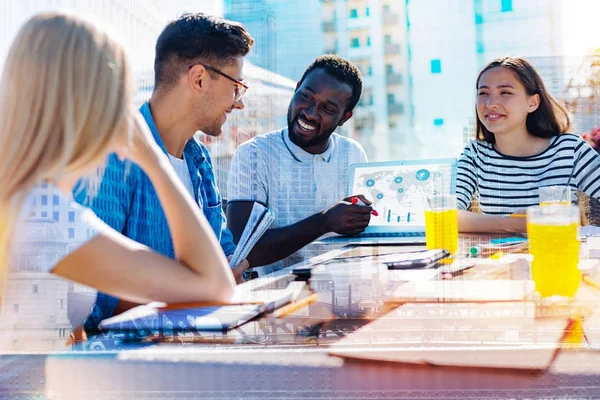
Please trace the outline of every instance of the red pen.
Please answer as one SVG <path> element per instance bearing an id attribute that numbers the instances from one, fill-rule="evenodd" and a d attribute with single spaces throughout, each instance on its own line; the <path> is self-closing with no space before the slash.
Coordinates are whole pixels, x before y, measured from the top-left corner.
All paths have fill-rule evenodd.
<path id="1" fill-rule="evenodd" d="M 353 205 L 354 204 L 360 205 L 363 206 L 367 205 L 358 198 L 357 197 L 353 197 L 351 201 Z M 377 211 L 374 208 L 371 213 L 373 215 L 377 217 L 378 215 Z"/>

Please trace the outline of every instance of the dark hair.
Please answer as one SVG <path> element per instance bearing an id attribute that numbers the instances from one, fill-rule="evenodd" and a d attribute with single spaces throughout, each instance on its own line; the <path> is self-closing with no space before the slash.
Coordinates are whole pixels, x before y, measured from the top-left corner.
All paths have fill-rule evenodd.
<path id="1" fill-rule="evenodd" d="M 193 63 L 205 63 L 216 67 L 228 64 L 236 57 L 247 55 L 255 41 L 240 23 L 201 13 L 194 14 L 184 14 L 176 20 L 169 23 L 159 36 L 156 44 L 154 68 L 155 72 L 155 87 L 162 85 L 170 85 L 176 82 L 179 77 L 188 70 Z"/>
<path id="2" fill-rule="evenodd" d="M 521 57 L 501 57 L 492 61 L 482 69 L 477 78 L 476 85 L 476 89 L 478 89 L 480 80 L 483 73 L 490 69 L 497 67 L 503 67 L 512 71 L 525 88 L 527 95 L 531 96 L 537 94 L 539 95 L 540 101 L 538 108 L 527 116 L 526 121 L 526 125 L 527 129 L 532 135 L 543 138 L 547 138 L 567 132 L 570 127 L 570 120 L 566 110 L 547 90 L 542 79 L 537 71 L 530 62 Z M 492 132 L 488 131 L 477 115 L 476 132 L 476 139 L 485 141 L 491 143 L 495 143 L 495 138 Z"/>
<path id="3" fill-rule="evenodd" d="M 315 69 L 322 69 L 328 74 L 341 82 L 349 85 L 352 89 L 352 95 L 346 108 L 345 112 L 352 111 L 355 107 L 360 99 L 362 92 L 362 77 L 358 68 L 350 61 L 342 57 L 335 55 L 328 54 L 317 57 L 308 67 L 303 74 L 298 84 L 300 86 L 308 74 Z"/>

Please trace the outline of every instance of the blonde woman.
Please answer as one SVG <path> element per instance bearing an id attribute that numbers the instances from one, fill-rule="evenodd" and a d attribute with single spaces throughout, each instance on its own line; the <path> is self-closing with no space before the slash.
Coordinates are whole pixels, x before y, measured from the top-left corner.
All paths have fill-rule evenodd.
<path id="1" fill-rule="evenodd" d="M 11 328 L 24 324 L 47 323 L 49 306 L 35 303 L 31 288 L 23 285 L 23 272 L 32 271 L 40 278 L 34 286 L 33 295 L 57 293 L 71 281 L 135 302 L 161 301 L 171 303 L 194 301 L 228 301 L 236 284 L 226 259 L 209 225 L 175 174 L 166 155 L 159 148 L 132 103 L 132 79 L 123 48 L 97 26 L 73 16 L 52 13 L 34 16 L 20 29 L 6 60 L 0 88 L 0 143 L 0 245 L 1 265 L 5 282 L 0 317 L 0 350 L 50 350 L 48 343 Z M 114 231 L 94 216 L 92 212 L 71 202 L 70 194 L 79 179 L 102 166 L 108 154 L 113 152 L 128 158 L 139 165 L 151 179 L 161 201 L 168 220 L 177 260 L 164 257 Z M 66 207 L 74 226 L 89 232 L 83 241 L 45 235 L 38 248 L 61 248 L 55 253 L 46 253 L 31 257 L 31 243 L 39 236 L 40 224 L 30 219 L 35 213 L 35 199 L 53 192 Z M 89 311 L 96 296 L 88 296 L 90 304 L 78 305 Z M 71 321 L 75 327 L 86 315 L 81 315 L 80 321 Z"/>

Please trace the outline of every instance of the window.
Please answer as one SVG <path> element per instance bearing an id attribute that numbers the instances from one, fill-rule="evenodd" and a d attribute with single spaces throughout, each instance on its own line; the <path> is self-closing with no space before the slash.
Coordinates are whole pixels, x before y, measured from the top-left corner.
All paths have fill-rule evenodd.
<path id="1" fill-rule="evenodd" d="M 75 235 L 75 229 L 73 228 L 68 228 L 68 238 L 70 239 L 74 239 Z"/>
<path id="2" fill-rule="evenodd" d="M 431 73 L 435 74 L 436 73 L 441 73 L 441 60 L 437 59 L 433 59 L 432 61 L 431 59 Z"/>
<path id="3" fill-rule="evenodd" d="M 42 211 L 41 213 L 41 217 L 43 218 L 47 218 L 48 216 L 47 211 Z"/>
<path id="4" fill-rule="evenodd" d="M 392 42 L 392 36 L 390 34 L 386 34 L 384 37 L 385 44 L 391 44 Z"/>
<path id="5" fill-rule="evenodd" d="M 390 75 L 395 73 L 394 72 L 393 65 L 389 64 L 387 64 L 386 67 L 386 74 Z"/>
<path id="6" fill-rule="evenodd" d="M 71 211 L 69 211 L 68 214 L 68 222 L 73 223 L 71 222 L 75 222 L 75 212 Z"/>
<path id="7" fill-rule="evenodd" d="M 368 7 L 366 7 L 365 12 L 365 16 L 367 16 L 367 18 L 370 14 L 370 8 Z"/>
<path id="8" fill-rule="evenodd" d="M 46 195 L 42 195 L 41 200 L 41 205 L 44 206 L 48 205 L 48 196 Z"/>
<path id="9" fill-rule="evenodd" d="M 370 65 L 369 64 L 368 71 L 368 75 L 371 76 L 372 76 L 373 72 L 372 70 L 372 66 Z"/>
<path id="10" fill-rule="evenodd" d="M 481 14 L 477 13 L 475 15 L 475 24 L 482 24 L 483 22 L 483 16 Z"/>
<path id="11" fill-rule="evenodd" d="M 360 43 L 358 38 L 352 38 L 351 41 L 351 46 L 352 48 L 356 48 L 360 47 Z"/>
<path id="12" fill-rule="evenodd" d="M 371 39 L 369 35 L 367 38 L 367 46 L 371 46 Z"/>
<path id="13" fill-rule="evenodd" d="M 36 294 L 38 293 L 38 286 L 37 284 L 33 284 L 33 293 Z"/>
<path id="14" fill-rule="evenodd" d="M 53 205 L 58 206 L 59 204 L 59 196 L 57 195 L 53 195 Z"/>
<path id="15" fill-rule="evenodd" d="M 59 213 L 58 211 L 54 211 L 53 213 L 53 217 L 54 221 L 59 222 Z"/>
<path id="16" fill-rule="evenodd" d="M 358 18 L 358 10 L 356 9 L 351 9 L 350 12 L 350 18 Z"/>
<path id="17" fill-rule="evenodd" d="M 395 95 L 390 93 L 391 94 L 387 94 L 387 101 L 389 105 L 391 105 L 395 104 Z"/>
<path id="18" fill-rule="evenodd" d="M 60 299 L 60 309 L 63 309 L 64 307 L 64 299 Z"/>
<path id="19" fill-rule="evenodd" d="M 508 12 L 513 11 L 513 7 L 512 0 L 501 0 L 501 11 L 504 12 Z"/>
<path id="20" fill-rule="evenodd" d="M 41 185 L 42 188 L 44 189 L 48 187 L 48 185 L 46 181 L 43 181 Z"/>
<path id="21" fill-rule="evenodd" d="M 438 118 L 434 119 L 434 125 L 437 126 L 442 126 L 444 123 L 444 119 L 442 118 Z"/>

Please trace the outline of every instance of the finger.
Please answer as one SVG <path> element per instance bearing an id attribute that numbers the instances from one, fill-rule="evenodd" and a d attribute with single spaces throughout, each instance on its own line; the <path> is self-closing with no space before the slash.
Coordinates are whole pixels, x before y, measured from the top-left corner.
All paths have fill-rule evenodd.
<path id="1" fill-rule="evenodd" d="M 358 198 L 367 205 L 371 205 L 372 203 L 373 202 L 369 200 L 363 195 L 355 195 L 357 196 L 352 196 Z"/>
<path id="2" fill-rule="evenodd" d="M 354 205 L 350 207 L 348 207 L 348 210 L 354 213 L 359 214 L 363 214 L 370 215 L 373 209 L 371 206 L 366 206 Z"/>
<path id="3" fill-rule="evenodd" d="M 367 205 L 371 205 L 372 203 L 371 201 L 367 199 L 364 195 L 354 195 L 352 196 L 351 196 L 344 198 L 344 201 L 352 203 L 352 199 L 355 198 L 360 199 L 363 203 Z"/>

